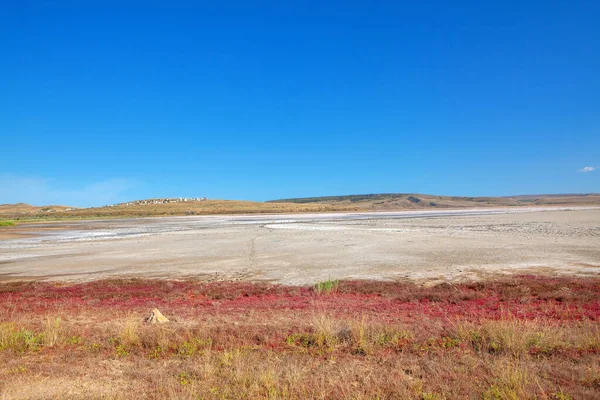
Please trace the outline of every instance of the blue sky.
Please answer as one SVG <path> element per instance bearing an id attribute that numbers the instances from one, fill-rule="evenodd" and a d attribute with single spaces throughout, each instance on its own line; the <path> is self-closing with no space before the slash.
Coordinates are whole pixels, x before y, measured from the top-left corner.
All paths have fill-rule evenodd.
<path id="1" fill-rule="evenodd" d="M 0 6 L 0 203 L 96 205 L 146 197 L 205 196 L 212 198 L 263 200 L 290 197 L 385 192 L 410 192 L 456 195 L 503 195 L 533 193 L 600 192 L 600 142 L 600 1 L 504 1 L 500 2 L 358 1 L 293 1 L 251 2 L 14 1 Z"/>

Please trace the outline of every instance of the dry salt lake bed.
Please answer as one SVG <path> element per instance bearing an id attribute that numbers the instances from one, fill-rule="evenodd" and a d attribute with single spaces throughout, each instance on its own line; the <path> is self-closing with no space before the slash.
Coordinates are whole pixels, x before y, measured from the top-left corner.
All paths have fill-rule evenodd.
<path id="1" fill-rule="evenodd" d="M 481 277 L 495 273 L 563 273 L 589 275 L 600 275 L 600 208 L 569 207 L 565 208 L 530 208 L 360 213 L 171 217 L 136 219 L 79 221 L 24 224 L 0 231 L 0 280 L 22 279 L 85 280 L 114 277 L 193 278 L 212 280 L 265 280 L 291 284 L 305 284 L 330 279 L 373 279 L 456 280 Z"/>

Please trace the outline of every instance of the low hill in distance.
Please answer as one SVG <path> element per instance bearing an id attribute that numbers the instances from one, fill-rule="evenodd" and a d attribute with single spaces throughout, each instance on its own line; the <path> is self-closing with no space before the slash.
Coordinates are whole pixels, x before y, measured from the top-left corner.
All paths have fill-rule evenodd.
<path id="1" fill-rule="evenodd" d="M 530 195 L 507 197 L 460 197 L 419 194 L 367 194 L 362 195 L 334 196 L 286 199 L 263 202 L 229 200 L 185 199 L 178 198 L 170 199 L 154 199 L 140 200 L 100 207 L 78 208 L 63 206 L 32 206 L 25 203 L 0 205 L 0 220 L 20 220 L 39 219 L 44 220 L 70 218 L 117 218 L 163 216 L 234 214 L 277 213 L 337 212 L 366 211 L 384 211 L 403 210 L 499 207 L 548 206 L 600 206 L 600 194 Z"/>
<path id="2" fill-rule="evenodd" d="M 350 211 L 350 207 L 321 204 L 271 203 L 230 200 L 195 200 L 181 201 L 177 199 L 147 199 L 101 207 L 81 208 L 58 206 L 37 207 L 23 204 L 7 205 L 0 205 L 0 220 L 49 219 L 78 218 L 117 218 L 163 216 L 205 215 L 226 214 L 282 213 L 328 212 L 337 211 Z"/>
<path id="3" fill-rule="evenodd" d="M 600 205 L 600 194 L 569 194 L 539 195 L 528 195 L 505 197 L 477 197 L 443 196 L 424 194 L 366 194 L 362 195 L 351 195 L 285 199 L 268 201 L 268 203 L 322 204 L 338 207 L 351 207 L 364 211 L 375 211 L 436 208 L 459 208 L 492 207 L 541 206 L 553 206 L 576 205 L 586 206 Z"/>
<path id="4" fill-rule="evenodd" d="M 0 215 L 11 214 L 25 214 L 48 213 L 52 213 L 60 211 L 73 210 L 77 208 L 59 205 L 37 206 L 30 205 L 25 203 L 17 203 L 15 204 L 0 204 Z"/>

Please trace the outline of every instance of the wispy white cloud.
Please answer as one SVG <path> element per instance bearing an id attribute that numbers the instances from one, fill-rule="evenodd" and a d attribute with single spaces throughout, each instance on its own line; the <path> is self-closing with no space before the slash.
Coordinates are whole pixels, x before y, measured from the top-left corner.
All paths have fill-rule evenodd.
<path id="1" fill-rule="evenodd" d="M 586 173 L 591 172 L 592 172 L 597 168 L 593 166 L 586 166 L 583 168 L 578 170 L 578 172 Z"/>
<path id="2" fill-rule="evenodd" d="M 123 196 L 138 183 L 127 179 L 111 179 L 83 184 L 72 184 L 60 182 L 56 180 L 40 177 L 0 173 L 0 203 L 17 203 L 21 202 L 36 205 L 48 205 L 55 204 L 74 206 L 96 206 L 109 204 L 124 200 Z"/>

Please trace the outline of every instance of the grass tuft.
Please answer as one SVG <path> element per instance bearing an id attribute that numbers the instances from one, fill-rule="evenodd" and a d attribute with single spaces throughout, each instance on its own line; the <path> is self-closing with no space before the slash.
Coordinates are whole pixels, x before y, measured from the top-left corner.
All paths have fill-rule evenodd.
<path id="1" fill-rule="evenodd" d="M 339 288 L 339 280 L 327 280 L 325 281 L 316 283 L 313 287 L 313 290 L 318 294 L 326 294 L 324 295 L 330 294 L 337 293 Z"/>
<path id="2" fill-rule="evenodd" d="M 48 316 L 46 319 L 44 326 L 44 330 L 42 334 L 43 340 L 43 345 L 46 347 L 52 347 L 56 345 L 60 340 L 62 335 L 61 322 L 61 318 L 52 318 Z"/>

